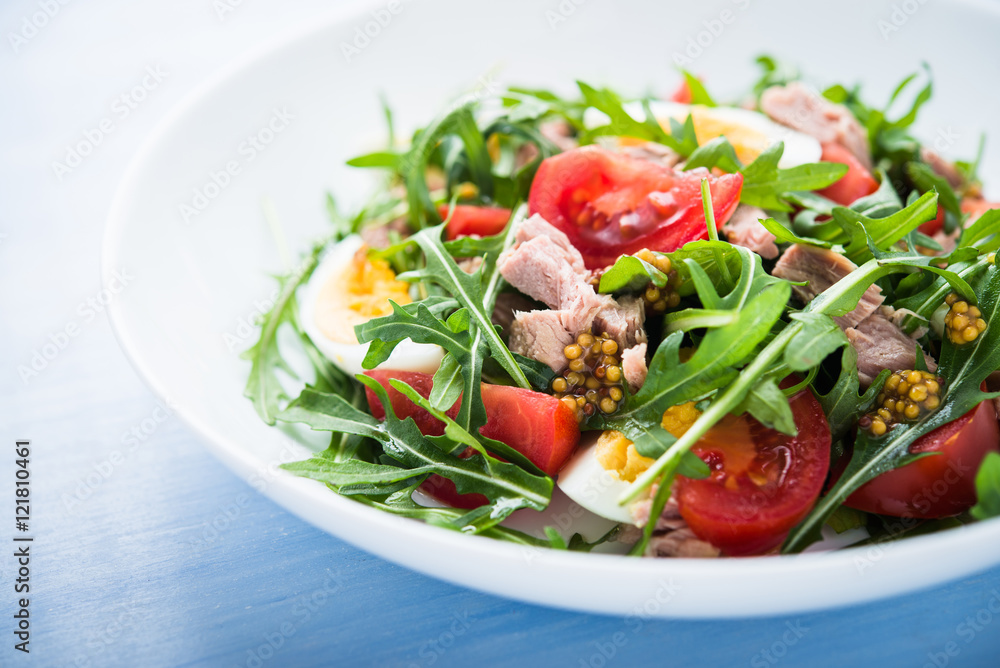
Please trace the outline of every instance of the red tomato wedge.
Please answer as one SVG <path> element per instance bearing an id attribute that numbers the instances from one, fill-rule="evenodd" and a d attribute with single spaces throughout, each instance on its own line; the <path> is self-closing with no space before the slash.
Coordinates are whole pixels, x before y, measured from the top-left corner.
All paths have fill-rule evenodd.
<path id="1" fill-rule="evenodd" d="M 730 556 L 746 556 L 764 553 L 780 545 L 790 531 L 812 508 L 821 491 L 828 472 L 831 440 L 829 426 L 819 403 L 809 390 L 802 390 L 789 400 L 799 435 L 791 437 L 766 427 L 748 415 L 737 417 L 729 416 L 712 429 L 694 446 L 693 451 L 709 465 L 712 474 L 701 481 L 678 476 L 675 490 L 681 514 L 698 537 L 711 543 Z"/>
<path id="2" fill-rule="evenodd" d="M 837 143 L 827 143 L 822 145 L 821 161 L 842 163 L 848 166 L 848 171 L 842 178 L 817 193 L 843 206 L 847 206 L 860 198 L 873 193 L 878 189 L 878 184 L 870 172 L 848 149 Z"/>
<path id="3" fill-rule="evenodd" d="M 976 503 L 975 476 L 986 453 L 1000 451 L 1000 427 L 992 401 L 988 399 L 961 417 L 917 439 L 910 447 L 911 454 L 928 453 L 940 453 L 919 459 L 902 467 L 885 472 L 862 486 L 847 499 L 845 505 L 859 510 L 892 516 L 928 519 L 956 515 L 966 511 Z"/>
<path id="4" fill-rule="evenodd" d="M 480 430 L 481 435 L 503 442 L 521 453 L 548 475 L 555 475 L 578 445 L 580 436 L 579 426 L 572 410 L 553 396 L 521 388 L 482 384 L 482 395 L 488 421 Z M 432 376 L 428 374 L 390 370 L 375 370 L 365 372 L 386 388 L 394 411 L 401 420 L 411 416 L 423 434 L 430 435 L 444 434 L 444 424 L 414 404 L 406 397 L 389 385 L 389 379 L 397 379 L 409 384 L 423 396 L 428 397 L 432 386 Z M 485 503 L 485 498 L 477 494 L 459 495 L 450 481 L 432 476 L 420 488 L 441 501 L 457 507 L 476 507 Z M 366 388 L 369 406 L 373 415 L 380 420 L 385 419 L 385 411 L 373 392 Z M 458 414 L 457 402 L 447 413 L 453 417 Z"/>
<path id="5" fill-rule="evenodd" d="M 503 231 L 511 216 L 511 210 L 504 208 L 469 205 L 456 205 L 446 228 L 446 236 L 449 241 L 464 236 L 476 235 L 482 237 L 496 235 Z M 449 212 L 449 205 L 442 205 L 437 209 L 442 219 L 447 219 Z"/>
<path id="6" fill-rule="evenodd" d="M 599 269 L 614 263 L 622 254 L 632 254 L 644 248 L 659 251 L 674 251 L 690 241 L 708 238 L 700 188 L 702 179 L 708 177 L 717 227 L 721 228 L 737 207 L 742 186 L 742 174 L 713 176 L 705 170 L 696 169 L 689 172 L 679 172 L 646 160 L 592 146 L 586 146 L 550 157 L 542 162 L 536 174 L 529 196 L 529 213 L 536 213 L 565 233 L 581 253 L 588 268 Z"/>

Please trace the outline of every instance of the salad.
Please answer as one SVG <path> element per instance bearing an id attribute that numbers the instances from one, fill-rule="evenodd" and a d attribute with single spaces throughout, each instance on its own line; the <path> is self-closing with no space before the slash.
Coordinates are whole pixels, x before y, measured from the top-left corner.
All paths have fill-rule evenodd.
<path id="1" fill-rule="evenodd" d="M 246 394 L 265 423 L 300 423 L 331 438 L 327 450 L 284 467 L 359 503 L 445 528 L 530 545 L 581 551 L 612 543 L 634 555 L 677 557 L 745 556 L 837 548 L 935 531 L 1000 515 L 1000 427 L 994 402 L 1000 394 L 1000 273 L 994 261 L 1000 242 L 1000 210 L 983 197 L 977 170 L 983 147 L 972 162 L 950 162 L 911 135 L 911 127 L 933 91 L 929 70 L 904 79 L 881 109 L 863 101 L 860 88 L 835 85 L 818 93 L 788 67 L 761 56 L 762 76 L 742 98 L 722 105 L 688 72 L 672 97 L 632 99 L 578 81 L 574 96 L 511 86 L 497 96 L 462 99 L 404 142 L 398 141 L 387 106 L 388 147 L 350 160 L 352 167 L 382 171 L 386 181 L 358 212 L 346 216 L 328 194 L 331 233 L 307 253 L 298 271 L 284 278 L 274 308 L 262 319 L 259 341 L 244 354 L 252 363 Z M 545 511 L 556 489 L 607 523 L 599 536 L 548 528 L 531 535 L 504 522 L 510 515 Z M 292 369 L 293 347 L 310 363 L 303 373 Z"/>

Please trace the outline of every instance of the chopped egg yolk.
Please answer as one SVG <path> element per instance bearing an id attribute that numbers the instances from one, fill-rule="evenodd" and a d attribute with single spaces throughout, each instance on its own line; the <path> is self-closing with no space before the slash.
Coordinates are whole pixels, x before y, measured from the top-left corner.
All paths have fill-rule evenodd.
<path id="1" fill-rule="evenodd" d="M 652 465 L 654 460 L 639 454 L 632 442 L 619 432 L 610 430 L 602 433 L 597 442 L 595 453 L 598 463 L 606 470 L 610 471 L 625 482 L 632 482 Z M 694 423 L 700 415 L 693 401 L 668 408 L 664 413 L 661 423 L 664 429 L 676 438 L 680 438 Z"/>
<path id="2" fill-rule="evenodd" d="M 371 319 L 392 313 L 390 299 L 400 305 L 410 304 L 409 285 L 396 279 L 396 275 L 383 259 L 368 259 L 366 247 L 361 247 L 343 272 L 332 275 L 320 291 L 316 301 L 315 322 L 322 334 L 333 341 L 346 344 L 358 344 L 354 327 Z"/>

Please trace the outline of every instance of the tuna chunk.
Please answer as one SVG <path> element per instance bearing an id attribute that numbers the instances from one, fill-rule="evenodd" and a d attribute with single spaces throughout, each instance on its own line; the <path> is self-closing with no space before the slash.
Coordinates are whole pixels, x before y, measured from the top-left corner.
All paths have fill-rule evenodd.
<path id="1" fill-rule="evenodd" d="M 630 392 L 636 392 L 642 387 L 646 379 L 648 372 L 646 361 L 647 343 L 640 343 L 640 344 L 624 350 L 621 356 L 622 368 L 623 374 Z"/>
<path id="2" fill-rule="evenodd" d="M 555 120 L 540 124 L 539 131 L 544 137 L 552 142 L 562 151 L 568 151 L 578 147 L 578 143 L 573 134 L 573 129 L 567 121 L 563 120 Z"/>
<path id="3" fill-rule="evenodd" d="M 670 148 L 654 142 L 645 142 L 647 143 L 636 145 L 629 145 L 622 147 L 616 147 L 612 150 L 618 150 L 630 156 L 658 164 L 669 168 L 673 168 L 679 164 L 682 159 L 681 155 L 677 153 Z"/>
<path id="4" fill-rule="evenodd" d="M 844 146 L 870 170 L 872 164 L 866 131 L 846 107 L 832 103 L 797 81 L 784 86 L 774 86 L 764 91 L 760 99 L 760 110 L 777 122 L 815 138 L 822 143 L 835 142 Z"/>
<path id="5" fill-rule="evenodd" d="M 641 298 L 630 296 L 623 296 L 617 300 L 611 299 L 609 304 L 599 312 L 593 322 L 594 333 L 605 333 L 618 343 L 620 349 L 624 350 L 647 341 L 647 337 L 644 327 L 645 313 L 645 303 Z"/>
<path id="6" fill-rule="evenodd" d="M 851 261 L 832 251 L 793 243 L 784 253 L 778 261 L 772 273 L 777 277 L 796 282 L 807 282 L 806 286 L 793 286 L 793 292 L 804 302 L 808 302 L 857 268 Z M 834 319 L 842 328 L 855 327 L 874 312 L 884 301 L 879 287 L 872 285 L 863 295 L 856 308 L 843 316 Z"/>
<path id="7" fill-rule="evenodd" d="M 558 256 L 567 262 L 574 271 L 582 275 L 587 273 L 582 256 L 578 250 L 573 246 L 566 234 L 546 221 L 542 216 L 536 214 L 520 222 L 515 232 L 515 242 L 520 243 L 543 237 L 547 238 L 558 247 Z"/>
<path id="8" fill-rule="evenodd" d="M 767 259 L 775 259 L 778 255 L 778 249 L 775 236 L 759 223 L 759 219 L 769 217 L 764 210 L 757 207 L 741 204 L 737 208 L 728 222 L 724 225 L 723 230 L 728 241 L 732 244 L 746 248 Z"/>
<path id="9" fill-rule="evenodd" d="M 536 215 L 520 223 L 515 233 L 516 244 L 499 258 L 500 271 L 504 278 L 519 291 L 546 304 L 553 311 L 537 311 L 515 314 L 510 335 L 512 350 L 541 361 L 558 371 L 566 364 L 561 349 L 582 332 L 607 333 L 624 350 L 647 340 L 644 326 L 644 302 L 636 297 L 624 297 L 620 300 L 596 293 L 579 252 L 570 243 L 567 236 Z"/>
<path id="10" fill-rule="evenodd" d="M 574 342 L 575 338 L 574 334 L 568 330 L 563 320 L 564 312 L 547 309 L 527 312 L 516 312 L 511 326 L 508 346 L 511 351 L 542 362 L 558 373 L 566 367 L 567 362 L 564 352 L 565 347 Z"/>
<path id="11" fill-rule="evenodd" d="M 696 537 L 681 515 L 675 500 L 671 497 L 666 504 L 662 513 L 656 522 L 656 526 L 646 552 L 646 556 L 665 557 L 712 558 L 720 556 L 720 550 L 709 543 Z M 652 501 L 648 499 L 632 505 L 633 518 L 638 526 L 643 527 L 648 521 Z"/>
<path id="12" fill-rule="evenodd" d="M 892 310 L 886 307 L 866 319 L 856 327 L 845 329 L 845 333 L 858 355 L 857 363 L 860 382 L 863 387 L 868 387 L 881 370 L 886 369 L 894 371 L 915 368 L 917 342 L 903 332 L 891 319 Z M 935 360 L 929 356 L 924 355 L 928 370 L 934 371 L 938 368 Z"/>

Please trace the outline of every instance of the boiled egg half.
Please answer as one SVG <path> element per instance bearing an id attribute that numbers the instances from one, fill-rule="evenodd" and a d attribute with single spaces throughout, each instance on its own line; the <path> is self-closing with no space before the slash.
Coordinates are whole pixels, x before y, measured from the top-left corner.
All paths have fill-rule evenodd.
<path id="1" fill-rule="evenodd" d="M 631 504 L 619 505 L 618 499 L 627 492 L 636 478 L 651 465 L 653 460 L 643 457 L 636 452 L 634 446 L 622 434 L 608 431 L 584 443 L 560 472 L 556 482 L 561 491 L 580 506 L 597 515 L 614 521 L 630 523 L 634 522 L 630 508 Z"/>
<path id="2" fill-rule="evenodd" d="M 670 118 L 682 123 L 691 115 L 699 146 L 719 136 L 725 136 L 733 146 L 738 157 L 743 164 L 750 164 L 768 147 L 778 142 L 784 142 L 784 151 L 779 161 L 779 168 L 788 168 L 819 161 L 823 150 L 817 139 L 775 122 L 762 113 L 737 107 L 711 107 L 662 101 L 651 101 L 650 106 L 652 113 L 666 130 L 670 132 Z M 585 122 L 588 127 L 595 127 L 608 123 L 608 117 L 592 107 L 585 116 Z M 642 105 L 636 102 L 624 105 L 625 111 L 639 121 L 645 117 Z"/>
<path id="3" fill-rule="evenodd" d="M 410 303 L 409 285 L 396 279 L 395 273 L 384 260 L 368 258 L 366 246 L 358 235 L 351 235 L 327 251 L 300 294 L 299 305 L 303 330 L 323 355 L 345 372 L 352 375 L 365 372 L 362 363 L 370 345 L 358 343 L 353 327 L 371 319 L 392 313 L 390 300 L 402 305 Z M 382 366 L 397 370 L 433 373 L 439 367 L 444 351 L 436 345 L 419 344 L 407 339 L 397 345 L 391 356 Z"/>

